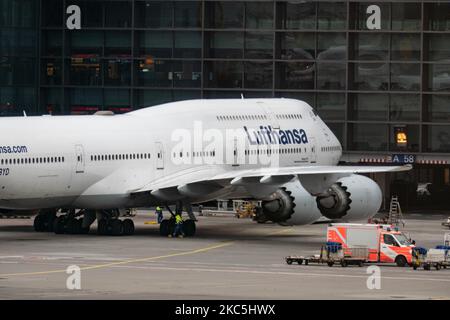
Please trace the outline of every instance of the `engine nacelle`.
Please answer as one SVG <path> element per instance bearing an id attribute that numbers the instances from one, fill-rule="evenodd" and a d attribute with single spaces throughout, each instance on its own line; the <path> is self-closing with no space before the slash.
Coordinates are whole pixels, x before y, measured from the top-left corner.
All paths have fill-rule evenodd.
<path id="1" fill-rule="evenodd" d="M 287 222 L 297 225 L 301 225 L 313 223 L 323 216 L 330 219 L 342 219 L 346 221 L 355 221 L 367 219 L 371 217 L 377 213 L 382 201 L 382 194 L 380 189 L 376 182 L 364 176 L 358 175 L 351 175 L 349 176 L 340 178 L 322 195 L 316 197 L 311 195 L 301 184 L 298 179 L 293 180 L 283 185 L 284 186 L 272 194 L 262 202 L 262 216 L 266 219 L 275 222 Z"/>
<path id="2" fill-rule="evenodd" d="M 275 192 L 267 199 L 262 202 L 262 210 L 263 216 L 269 220 L 275 222 L 286 222 L 298 225 L 303 225 L 312 223 L 319 219 L 322 215 L 318 208 L 314 197 L 309 194 L 303 187 L 297 179 L 294 180 L 283 185 L 284 186 Z"/>
<path id="3" fill-rule="evenodd" d="M 322 214 L 329 219 L 360 220 L 366 219 L 375 215 L 378 211 L 382 202 L 382 193 L 380 188 L 376 182 L 371 179 L 364 176 L 354 174 L 347 177 L 341 178 L 327 190 L 327 192 L 322 195 L 316 197 L 317 206 Z"/>

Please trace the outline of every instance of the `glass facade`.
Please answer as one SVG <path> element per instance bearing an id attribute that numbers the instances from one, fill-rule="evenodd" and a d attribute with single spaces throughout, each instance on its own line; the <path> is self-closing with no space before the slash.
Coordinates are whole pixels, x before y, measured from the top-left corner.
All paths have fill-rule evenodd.
<path id="1" fill-rule="evenodd" d="M 37 17 L 37 10 L 38 2 L 31 0 L 0 0 L 0 116 L 9 115 L 22 115 L 24 111 L 28 114 L 33 114 L 37 109 L 37 76 L 38 72 L 37 47 L 38 40 Z"/>
<path id="2" fill-rule="evenodd" d="M 347 152 L 374 152 L 449 153 L 445 138 L 449 134 L 450 114 L 450 3 L 441 1 L 173 1 L 114 0 L 0 0 L 1 53 L 0 114 L 17 114 L 25 110 L 36 113 L 69 114 L 92 113 L 98 110 L 112 110 L 118 113 L 175 100 L 200 98 L 277 97 L 290 97 L 304 100 L 311 104 L 338 136 Z M 70 14 L 65 13 L 69 5 L 78 5 L 81 11 L 81 30 L 70 30 L 66 24 Z M 371 14 L 366 11 L 371 4 L 380 7 L 379 29 L 371 30 L 368 22 Z M 395 144 L 393 131 L 401 125 L 408 134 L 408 143 L 400 147 Z"/>

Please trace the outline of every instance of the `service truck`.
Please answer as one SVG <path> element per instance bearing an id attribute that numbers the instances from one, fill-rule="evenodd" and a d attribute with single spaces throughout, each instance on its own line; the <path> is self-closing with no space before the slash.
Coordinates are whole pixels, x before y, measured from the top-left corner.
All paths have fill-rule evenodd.
<path id="1" fill-rule="evenodd" d="M 369 252 L 368 262 L 379 263 L 395 263 L 399 266 L 411 265 L 412 261 L 412 249 L 414 246 L 406 236 L 391 225 L 379 224 L 363 224 L 341 223 L 332 223 L 328 225 L 327 234 L 327 241 L 337 242 L 342 243 L 344 249 L 351 247 L 367 247 Z"/>

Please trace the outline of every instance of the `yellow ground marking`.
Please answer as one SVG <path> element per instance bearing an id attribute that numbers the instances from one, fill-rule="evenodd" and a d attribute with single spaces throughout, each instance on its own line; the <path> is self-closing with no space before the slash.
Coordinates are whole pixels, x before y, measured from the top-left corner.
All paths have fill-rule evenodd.
<path id="1" fill-rule="evenodd" d="M 291 228 L 287 228 L 289 229 L 285 229 L 273 232 L 268 234 L 268 236 L 271 236 L 281 234 L 292 232 L 295 229 Z"/>
<path id="2" fill-rule="evenodd" d="M 134 263 L 144 262 L 158 260 L 178 256 L 190 255 L 204 252 L 232 245 L 236 241 L 230 241 L 221 244 L 198 249 L 184 252 L 152 257 L 136 259 L 120 261 L 115 262 L 111 263 L 98 265 L 88 266 L 80 268 L 81 271 L 113 267 L 111 266 L 124 265 Z M 29 276 L 34 275 L 46 275 L 60 273 L 66 273 L 66 269 L 62 269 L 58 270 L 54 270 L 35 272 L 22 273 L 0 274 L 0 277 Z M 267 236 L 271 236 L 286 233 L 292 232 L 294 228 L 290 228 L 286 229 L 280 230 L 267 234 Z"/>
<path id="3" fill-rule="evenodd" d="M 143 223 L 146 225 L 154 225 L 159 224 L 155 221 L 147 221 Z"/>
<path id="4" fill-rule="evenodd" d="M 121 265 L 158 260 L 172 257 L 188 255 L 197 254 L 228 246 L 233 244 L 235 241 L 230 241 L 224 243 L 194 250 L 158 256 L 145 258 L 135 259 L 113 262 L 112 263 L 96 265 L 80 268 L 81 271 L 89 270 L 105 268 Z M 29 276 L 34 275 L 46 275 L 58 273 L 66 273 L 66 269 L 62 269 L 60 270 L 42 271 L 38 272 L 18 273 L 4 274 L 0 274 L 0 277 Z"/>

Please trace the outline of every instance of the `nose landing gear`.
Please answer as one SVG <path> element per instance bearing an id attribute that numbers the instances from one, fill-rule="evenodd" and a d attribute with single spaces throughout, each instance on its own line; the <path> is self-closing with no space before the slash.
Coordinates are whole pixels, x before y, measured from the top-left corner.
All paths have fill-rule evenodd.
<path id="1" fill-rule="evenodd" d="M 164 219 L 160 224 L 160 235 L 166 237 L 173 234 L 175 229 L 175 215 L 172 211 L 169 206 L 166 206 L 167 210 L 170 212 L 171 216 L 169 219 Z M 188 203 L 187 209 L 190 219 L 184 220 L 182 228 L 183 228 L 183 232 L 185 236 L 190 237 L 194 236 L 196 232 L 196 225 L 195 221 L 196 221 L 195 217 L 192 211 L 192 206 Z M 181 201 L 177 203 L 175 211 L 181 213 L 183 208 Z"/>

